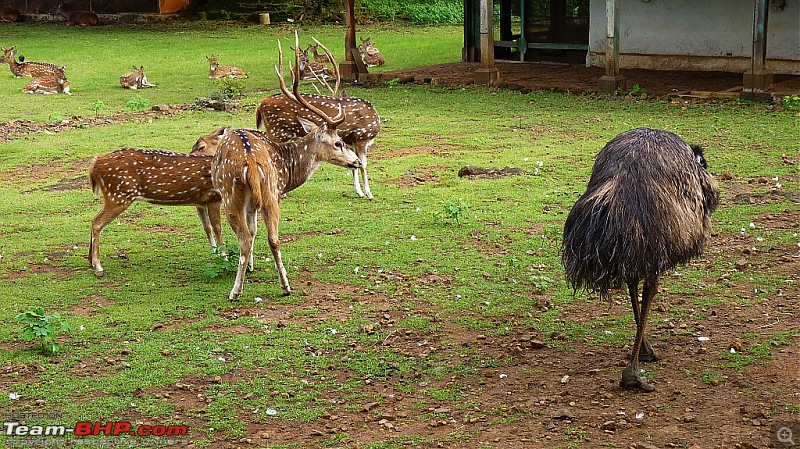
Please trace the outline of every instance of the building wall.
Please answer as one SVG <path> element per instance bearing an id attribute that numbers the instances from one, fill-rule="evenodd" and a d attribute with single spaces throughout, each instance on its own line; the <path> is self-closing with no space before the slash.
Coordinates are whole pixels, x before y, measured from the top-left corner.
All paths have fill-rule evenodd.
<path id="1" fill-rule="evenodd" d="M 754 1 L 750 0 L 618 0 L 620 68 L 642 68 L 664 70 L 714 70 L 734 72 L 744 72 L 750 69 L 752 50 Z M 800 0 L 771 0 L 769 5 L 766 69 L 775 73 L 800 74 Z M 590 6 L 589 51 L 587 55 L 587 65 L 605 67 L 606 25 L 605 0 L 592 0 Z M 779 8 L 774 5 L 785 2 L 785 7 Z"/>

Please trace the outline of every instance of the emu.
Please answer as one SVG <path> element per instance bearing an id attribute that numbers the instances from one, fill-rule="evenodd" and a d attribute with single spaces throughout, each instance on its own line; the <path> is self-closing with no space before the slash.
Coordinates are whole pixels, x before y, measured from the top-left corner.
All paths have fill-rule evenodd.
<path id="1" fill-rule="evenodd" d="M 620 386 L 628 389 L 655 390 L 641 375 L 638 362 L 658 360 L 658 356 L 644 336 L 648 313 L 659 284 L 659 277 L 662 273 L 701 255 L 711 226 L 710 215 L 719 205 L 719 191 L 715 180 L 709 172 L 700 146 L 690 146 L 674 133 L 662 130 L 638 128 L 620 134 L 607 143 L 597 156 L 586 191 L 573 206 L 565 222 L 561 255 L 567 279 L 575 291 L 597 292 L 607 298 L 610 290 L 627 286 L 636 325 L 636 337 L 627 366 L 623 371 Z M 639 280 L 643 282 L 640 302 L 639 297 Z"/>

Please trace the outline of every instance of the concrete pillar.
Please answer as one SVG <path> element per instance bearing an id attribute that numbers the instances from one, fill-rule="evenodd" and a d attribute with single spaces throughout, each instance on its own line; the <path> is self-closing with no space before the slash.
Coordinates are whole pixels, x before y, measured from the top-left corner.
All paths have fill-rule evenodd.
<path id="1" fill-rule="evenodd" d="M 625 89 L 625 78 L 619 74 L 619 15 L 617 10 L 618 4 L 618 0 L 606 0 L 606 45 L 605 74 L 599 81 L 599 92 L 613 95 Z"/>
<path id="2" fill-rule="evenodd" d="M 767 45 L 767 35 L 768 13 L 769 9 L 768 0 L 755 0 L 754 11 L 753 44 L 753 50 L 751 60 L 751 69 L 743 74 L 743 88 L 742 97 L 755 100 L 771 101 L 772 99 L 770 91 L 773 84 L 773 74 L 765 69 Z"/>

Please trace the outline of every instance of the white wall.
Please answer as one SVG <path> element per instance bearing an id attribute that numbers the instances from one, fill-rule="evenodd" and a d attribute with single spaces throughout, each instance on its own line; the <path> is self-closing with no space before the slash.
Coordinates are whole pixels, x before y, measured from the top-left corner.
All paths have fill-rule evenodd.
<path id="1" fill-rule="evenodd" d="M 643 68 L 669 70 L 716 70 L 745 73 L 751 65 L 754 0 L 618 0 L 620 63 L 620 68 Z M 775 73 L 800 74 L 800 0 L 786 0 L 784 9 L 774 7 L 775 1 L 770 1 L 768 24 L 766 69 Z M 592 0 L 590 4 L 590 32 L 587 65 L 604 67 L 606 46 L 605 0 Z"/>

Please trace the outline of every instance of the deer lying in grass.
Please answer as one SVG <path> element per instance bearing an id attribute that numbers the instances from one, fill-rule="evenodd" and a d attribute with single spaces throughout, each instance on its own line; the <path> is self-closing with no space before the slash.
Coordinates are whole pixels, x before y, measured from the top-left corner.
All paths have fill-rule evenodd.
<path id="1" fill-rule="evenodd" d="M 222 66 L 218 64 L 216 55 L 213 54 L 205 58 L 209 61 L 210 66 L 209 71 L 209 78 L 213 79 L 230 78 L 248 78 L 249 76 L 246 71 L 240 68 L 232 66 Z"/>
<path id="2" fill-rule="evenodd" d="M 18 62 L 15 57 L 16 53 L 16 45 L 10 48 L 2 47 L 3 54 L 0 63 L 7 63 L 12 73 L 15 77 L 38 77 L 58 74 L 60 69 L 55 64 L 29 61 L 27 62 Z"/>
<path id="3" fill-rule="evenodd" d="M 361 56 L 363 61 L 367 67 L 382 66 L 385 62 L 385 58 L 373 43 L 369 37 L 365 39 L 362 39 L 362 43 L 357 48 Z"/>
<path id="4" fill-rule="evenodd" d="M 354 170 L 354 189 L 360 197 L 374 198 L 369 187 L 367 171 L 367 152 L 380 130 L 380 118 L 374 107 L 366 100 L 349 97 L 338 98 L 338 90 L 340 83 L 340 76 L 335 59 L 327 48 L 315 40 L 331 59 L 335 71 L 336 87 L 332 89 L 325 82 L 333 96 L 305 94 L 299 95 L 306 101 L 327 114 L 333 115 L 341 108 L 345 114 L 345 119 L 337 128 L 344 142 L 354 150 L 359 159 L 359 170 Z M 301 136 L 306 132 L 298 120 L 299 117 L 319 125 L 324 122 L 319 116 L 281 93 L 262 99 L 256 111 L 256 127 L 264 130 L 270 139 L 277 142 L 285 141 Z M 359 180 L 359 171 L 363 180 L 363 192 Z"/>
<path id="5" fill-rule="evenodd" d="M 64 93 L 71 96 L 70 88 L 70 84 L 65 74 L 66 65 L 60 68 L 59 68 L 56 74 L 41 76 L 30 81 L 23 87 L 23 93 L 34 94 L 53 94 Z"/>
<path id="6" fill-rule="evenodd" d="M 308 55 L 308 49 L 297 52 L 301 55 L 299 56 L 300 78 L 302 80 L 315 80 L 313 79 L 322 80 L 334 76 L 334 70 L 327 63 L 318 61 L 310 61 Z"/>
<path id="7" fill-rule="evenodd" d="M 278 228 L 282 195 L 302 185 L 324 161 L 352 168 L 358 167 L 359 161 L 356 155 L 347 148 L 336 130 L 345 121 L 345 112 L 340 108 L 339 113 L 333 118 L 307 101 L 298 93 L 299 65 L 295 64 L 292 73 L 293 91 L 289 92 L 283 79 L 283 57 L 279 40 L 279 65 L 278 72 L 281 89 L 286 97 L 319 116 L 325 122 L 319 126 L 307 120 L 299 119 L 308 134 L 295 141 L 278 144 L 269 139 L 268 134 L 255 130 L 239 129 L 228 131 L 222 136 L 211 170 L 213 186 L 220 192 L 225 209 L 227 219 L 239 242 L 240 254 L 237 276 L 229 296 L 229 300 L 236 300 L 242 293 L 246 269 L 253 269 L 253 246 L 257 228 L 258 213 L 261 213 L 267 228 L 268 240 L 278 274 L 280 285 L 284 295 L 289 295 L 291 291 L 281 255 Z M 295 50 L 295 63 L 299 62 L 299 50 Z"/>
<path id="8" fill-rule="evenodd" d="M 306 54 L 310 49 L 313 57 L 313 62 L 329 64 L 333 62 L 326 52 L 320 55 L 318 51 L 319 47 L 319 44 L 309 44 L 306 50 Z"/>
<path id="9" fill-rule="evenodd" d="M 104 227 L 112 221 L 135 201 L 140 200 L 162 205 L 192 205 L 196 207 L 199 218 L 212 248 L 222 244 L 220 211 L 221 199 L 211 182 L 211 163 L 224 128 L 197 139 L 190 154 L 153 150 L 126 148 L 96 158 L 90 165 L 88 177 L 91 188 L 96 195 L 102 191 L 104 205 L 92 221 L 89 256 L 90 264 L 95 270 L 95 275 L 99 277 L 106 275 L 99 257 L 100 235 Z"/>
<path id="10" fill-rule="evenodd" d="M 63 3 L 58 3 L 56 9 L 57 13 L 65 18 L 67 24 L 86 26 L 96 26 L 100 24 L 99 16 L 93 12 L 89 11 L 63 11 Z"/>
<path id="11" fill-rule="evenodd" d="M 0 7 L 0 22 L 9 22 L 7 23 L 16 22 L 21 22 L 25 20 L 25 15 L 21 11 L 16 8 L 9 6 Z"/>
<path id="12" fill-rule="evenodd" d="M 143 66 L 140 67 L 132 66 L 133 71 L 122 75 L 119 80 L 121 86 L 130 89 L 135 89 L 151 87 L 156 87 L 156 85 L 149 83 L 143 70 Z"/>

